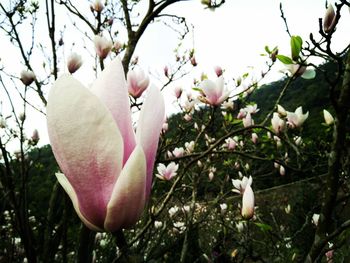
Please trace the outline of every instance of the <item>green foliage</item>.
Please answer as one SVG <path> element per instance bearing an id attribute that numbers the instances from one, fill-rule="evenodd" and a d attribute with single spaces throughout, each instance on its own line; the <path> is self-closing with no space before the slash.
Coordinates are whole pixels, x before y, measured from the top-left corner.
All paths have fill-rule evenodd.
<path id="1" fill-rule="evenodd" d="M 302 48 L 302 44 L 303 42 L 301 37 L 299 36 L 292 36 L 290 41 L 291 51 L 292 59 L 295 61 L 297 61 Z"/>

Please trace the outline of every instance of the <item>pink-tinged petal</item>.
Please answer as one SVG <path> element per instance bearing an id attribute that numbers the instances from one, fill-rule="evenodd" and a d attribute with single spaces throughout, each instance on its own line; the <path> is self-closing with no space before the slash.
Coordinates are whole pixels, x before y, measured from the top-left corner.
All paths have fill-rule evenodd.
<path id="1" fill-rule="evenodd" d="M 164 100 L 159 89 L 151 86 L 148 90 L 149 90 L 146 98 L 143 104 L 140 114 L 138 122 L 137 130 L 136 134 L 137 144 L 141 145 L 144 151 L 146 157 L 147 165 L 147 175 L 146 194 L 147 198 L 150 193 L 152 180 L 153 168 L 160 134 L 164 120 L 165 116 L 165 109 Z"/>
<path id="2" fill-rule="evenodd" d="M 124 72 L 120 59 L 116 58 L 102 71 L 98 79 L 93 83 L 92 88 L 92 92 L 102 100 L 111 112 L 115 121 L 116 122 L 124 141 L 124 153 L 123 164 L 124 164 L 133 150 L 135 146 L 135 137 L 132 125 L 128 92 L 126 84 Z"/>
<path id="3" fill-rule="evenodd" d="M 90 222 L 84 217 L 80 211 L 78 199 L 76 192 L 75 193 L 74 189 L 67 179 L 64 174 L 61 173 L 57 173 L 55 174 L 58 181 L 66 192 L 70 198 L 73 204 L 73 206 L 77 214 L 82 221 L 86 226 L 92 230 L 97 231 L 103 231 L 103 229 L 102 229 L 97 226 L 96 226 Z"/>
<path id="4" fill-rule="evenodd" d="M 136 147 L 126 163 L 116 183 L 107 207 L 107 215 L 104 224 L 104 228 L 108 231 L 113 232 L 123 228 L 130 227 L 136 223 L 143 211 L 146 199 L 145 197 L 146 183 L 146 159 L 141 146 L 136 146 Z"/>
<path id="5" fill-rule="evenodd" d="M 251 219 L 254 215 L 254 208 L 255 204 L 254 197 L 254 193 L 250 185 L 248 183 L 244 191 L 242 199 L 242 207 L 241 214 L 244 219 Z"/>
<path id="6" fill-rule="evenodd" d="M 216 83 L 208 79 L 205 80 L 200 83 L 200 87 L 205 95 L 205 97 L 210 104 L 215 105 L 217 101 L 219 98 L 217 94 L 217 90 Z"/>
<path id="7" fill-rule="evenodd" d="M 75 192 L 77 197 L 81 214 L 90 222 L 99 228 L 103 228 L 107 205 L 115 183 L 122 167 L 123 149 L 123 140 L 111 114 L 102 102 L 78 81 L 69 75 L 64 75 L 57 80 L 51 89 L 49 94 L 47 108 L 47 120 L 49 137 L 54 155 L 59 165 Z"/>

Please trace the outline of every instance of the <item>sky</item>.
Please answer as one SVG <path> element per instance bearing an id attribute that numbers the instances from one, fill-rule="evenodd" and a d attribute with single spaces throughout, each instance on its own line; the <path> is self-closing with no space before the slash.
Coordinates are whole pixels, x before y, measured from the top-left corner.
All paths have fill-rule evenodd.
<path id="1" fill-rule="evenodd" d="M 220 8 L 213 11 L 204 8 L 199 0 L 193 0 L 172 5 L 166 12 L 185 17 L 191 29 L 183 44 L 187 48 L 194 48 L 198 64 L 190 76 L 182 79 L 180 85 L 186 88 L 191 87 L 194 77 L 198 78 L 202 72 L 207 73 L 210 78 L 214 76 L 213 66 L 220 65 L 225 71 L 225 76 L 229 79 L 235 78 L 253 68 L 259 73 L 263 68 L 266 58 L 260 56 L 266 44 L 272 48 L 278 45 L 280 54 L 290 55 L 289 40 L 284 23 L 281 17 L 279 6 L 281 2 L 292 35 L 300 35 L 305 41 L 309 39 L 309 33 L 313 33 L 318 40 L 318 19 L 323 17 L 325 12 L 325 0 L 285 0 L 281 1 L 275 0 L 229 0 Z M 174 60 L 174 50 L 179 43 L 178 34 L 168 27 L 160 23 L 153 23 L 148 28 L 138 44 L 135 55 L 139 56 L 139 64 L 145 71 L 152 72 L 153 76 L 161 75 L 164 67 Z M 0 53 L 1 63 L 9 70 L 18 75 L 21 69 L 17 59 L 18 51 L 4 36 L 0 35 L 0 45 L 5 52 Z M 58 55 L 64 58 L 68 56 L 69 50 L 79 50 L 79 45 L 90 45 L 91 49 L 93 44 L 79 43 L 75 39 L 82 39 L 79 35 L 69 33 L 69 21 L 63 12 L 58 10 L 57 15 L 58 30 L 63 27 L 63 22 L 67 22 L 68 26 L 65 32 L 65 41 L 68 48 L 64 51 L 59 51 Z M 343 9 L 341 21 L 334 36 L 334 44 L 335 50 L 342 50 L 348 43 L 347 37 L 350 31 L 350 13 Z M 42 143 L 47 143 L 46 126 L 45 118 L 39 114 L 30 121 L 30 125 L 39 129 L 42 138 Z M 85 72 L 91 65 L 84 64 L 82 69 L 74 75 L 87 86 L 92 82 L 95 76 Z M 265 80 L 272 81 L 282 77 L 280 73 L 274 73 Z M 145 12 L 148 3 L 144 0 L 140 7 L 140 13 Z M 37 53 L 38 58 L 36 67 L 42 63 Z M 168 113 L 175 110 L 171 107 L 167 107 Z M 166 98 L 170 98 L 170 93 L 165 93 Z M 39 20 L 45 26 L 45 19 Z M 123 39 L 123 30 L 119 35 Z M 86 4 L 85 9 L 90 5 Z M 74 46 L 72 42 L 77 42 Z"/>

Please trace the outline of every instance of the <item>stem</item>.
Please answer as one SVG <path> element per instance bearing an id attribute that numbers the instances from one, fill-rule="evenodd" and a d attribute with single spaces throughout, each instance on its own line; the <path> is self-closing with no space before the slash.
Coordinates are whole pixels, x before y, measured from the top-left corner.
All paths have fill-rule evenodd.
<path id="1" fill-rule="evenodd" d="M 95 235 L 96 233 L 92 231 L 83 224 L 82 225 L 79 239 L 78 252 L 77 259 L 77 263 L 88 263 L 92 262 L 92 252 L 94 243 Z"/>

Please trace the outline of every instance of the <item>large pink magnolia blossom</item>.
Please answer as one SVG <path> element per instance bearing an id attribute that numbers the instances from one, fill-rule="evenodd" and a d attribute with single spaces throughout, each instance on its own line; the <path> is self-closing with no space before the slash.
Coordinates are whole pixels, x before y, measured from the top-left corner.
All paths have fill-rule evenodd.
<path id="1" fill-rule="evenodd" d="M 132 126 L 131 115 L 127 88 L 122 65 L 119 59 L 114 59 L 105 69 L 93 84 L 90 91 L 70 75 L 63 75 L 55 83 L 49 93 L 47 108 L 47 117 L 49 137 L 55 157 L 63 173 L 57 173 L 56 177 L 69 196 L 80 219 L 92 230 L 113 232 L 134 225 L 139 218 L 150 193 L 155 156 L 158 144 L 159 136 L 164 120 L 164 102 L 160 92 L 157 88 L 151 87 L 140 113 L 136 134 Z"/>

